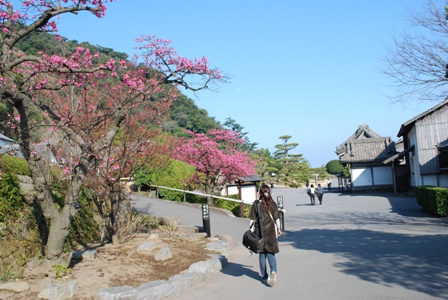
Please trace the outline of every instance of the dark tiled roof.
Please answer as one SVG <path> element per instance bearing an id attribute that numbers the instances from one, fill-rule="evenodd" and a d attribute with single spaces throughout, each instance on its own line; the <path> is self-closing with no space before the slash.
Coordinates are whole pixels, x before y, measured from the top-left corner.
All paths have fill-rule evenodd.
<path id="1" fill-rule="evenodd" d="M 336 153 L 339 157 L 340 161 L 344 163 L 351 162 L 365 162 L 382 161 L 396 154 L 395 144 L 390 137 L 382 137 L 369 128 L 367 124 L 361 124 L 353 135 L 338 147 L 337 148 Z"/>
<path id="2" fill-rule="evenodd" d="M 3 140 L 9 142 L 13 142 L 15 141 L 10 138 L 2 134 L 0 134 L 0 140 Z"/>
<path id="3" fill-rule="evenodd" d="M 341 162 L 357 162 L 378 161 L 382 161 L 388 158 L 396 153 L 395 148 L 393 143 L 388 143 L 387 138 L 370 138 L 372 139 L 356 140 L 351 140 L 347 146 L 348 150 L 346 153 L 341 153 L 339 156 Z"/>
<path id="4" fill-rule="evenodd" d="M 424 118 L 427 115 L 439 109 L 447 104 L 448 104 L 448 98 L 442 102 L 435 106 L 429 109 L 413 118 L 402 124 L 397 136 L 398 137 L 404 136 L 412 127 L 414 123 L 420 119 Z"/>
<path id="5" fill-rule="evenodd" d="M 238 177 L 237 176 L 237 180 L 241 181 L 242 182 L 255 182 L 262 181 L 263 179 L 256 175 L 250 175 L 252 176 Z"/>
<path id="6" fill-rule="evenodd" d="M 339 146 L 337 151 L 336 152 L 337 154 L 339 149 L 341 149 L 345 148 L 345 144 L 350 141 L 353 140 L 358 140 L 374 138 L 382 138 L 381 136 L 370 129 L 368 125 L 364 124 L 361 124 L 355 132 L 343 143 Z"/>

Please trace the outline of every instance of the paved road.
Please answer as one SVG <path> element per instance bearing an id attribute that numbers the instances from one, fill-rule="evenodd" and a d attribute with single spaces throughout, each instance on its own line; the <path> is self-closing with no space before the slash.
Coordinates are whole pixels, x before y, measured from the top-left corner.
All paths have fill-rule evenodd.
<path id="1" fill-rule="evenodd" d="M 280 252 L 277 256 L 278 271 L 277 284 L 273 287 L 266 286 L 259 281 L 258 255 L 252 255 L 240 245 L 243 232 L 248 228 L 248 220 L 212 213 L 210 217 L 212 235 L 227 233 L 235 239 L 235 245 L 228 266 L 214 276 L 208 283 L 169 299 L 289 299 L 335 299 L 339 300 L 354 299 L 448 299 L 448 220 L 444 218 L 435 218 L 423 213 L 413 197 L 396 197 L 388 195 L 352 195 L 333 192 L 324 194 L 323 205 L 309 206 L 310 201 L 304 189 L 287 189 L 275 188 L 272 196 L 283 196 L 286 212 L 284 233 L 280 238 Z M 201 210 L 197 208 L 155 199 L 141 199 L 134 204 L 138 208 L 159 216 L 179 216 L 182 224 L 202 226 Z"/>

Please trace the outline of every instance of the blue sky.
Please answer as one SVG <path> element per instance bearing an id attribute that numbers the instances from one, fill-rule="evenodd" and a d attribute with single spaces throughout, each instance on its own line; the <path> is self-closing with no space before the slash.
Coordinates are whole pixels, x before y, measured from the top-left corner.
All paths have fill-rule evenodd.
<path id="1" fill-rule="evenodd" d="M 149 34 L 171 40 L 179 55 L 192 58 L 206 56 L 212 66 L 221 69 L 223 73 L 232 77 L 229 83 L 221 86 L 218 92 L 203 91 L 197 94 L 198 99 L 192 94 L 187 94 L 199 107 L 207 110 L 209 115 L 221 122 L 230 117 L 243 126 L 251 141 L 258 143 L 258 148 L 268 148 L 273 152 L 275 145 L 281 143 L 279 136 L 286 135 L 292 136 L 290 141 L 300 143 L 292 152 L 302 154 L 314 168 L 324 165 L 330 160 L 338 158 L 335 153 L 336 147 L 346 140 L 363 123 L 382 136 L 389 136 L 396 141 L 401 124 L 436 104 L 434 103 L 391 104 L 385 94 L 393 95 L 394 91 L 386 86 L 392 82 L 380 72 L 385 45 L 391 45 L 391 35 L 397 35 L 410 26 L 404 21 L 408 14 L 406 8 L 420 5 L 422 1 L 415 0 L 337 1 L 315 1 L 293 0 L 271 1 L 260 0 L 194 1 L 177 0 L 167 1 L 121 1 L 108 4 L 107 15 L 101 20 L 88 13 L 62 16 L 59 22 L 60 34 L 70 39 L 87 42 L 130 54 L 134 53 L 134 39 L 142 34 Z"/>

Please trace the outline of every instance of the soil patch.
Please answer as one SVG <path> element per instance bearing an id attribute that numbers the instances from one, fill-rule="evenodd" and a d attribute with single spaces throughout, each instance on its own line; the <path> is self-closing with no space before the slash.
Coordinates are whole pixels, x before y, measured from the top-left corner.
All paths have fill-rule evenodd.
<path id="1" fill-rule="evenodd" d="M 205 249 L 206 240 L 195 242 L 182 240 L 178 237 L 160 237 L 157 241 L 157 247 L 148 253 L 144 252 L 137 252 L 138 246 L 148 241 L 148 234 L 136 236 L 130 240 L 117 246 L 108 245 L 95 248 L 97 251 L 96 258 L 73 262 L 70 273 L 60 279 L 56 278 L 55 271 L 44 266 L 37 266 L 25 272 L 22 279 L 30 284 L 30 291 L 17 294 L 0 291 L 0 299 L 18 300 L 23 299 L 38 299 L 37 295 L 50 283 L 60 283 L 77 279 L 79 290 L 72 300 L 94 300 L 97 293 L 100 288 L 112 287 L 125 285 L 135 287 L 150 281 L 161 280 L 166 280 L 170 277 L 188 269 L 191 264 L 208 259 L 211 252 Z M 165 261 L 155 261 L 154 256 L 165 244 L 170 246 L 173 256 Z"/>

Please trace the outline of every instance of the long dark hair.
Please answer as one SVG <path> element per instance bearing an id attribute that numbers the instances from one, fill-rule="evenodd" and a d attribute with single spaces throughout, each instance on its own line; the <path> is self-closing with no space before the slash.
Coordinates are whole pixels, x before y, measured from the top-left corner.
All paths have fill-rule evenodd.
<path id="1" fill-rule="evenodd" d="M 269 212 L 269 208 L 273 200 L 271 196 L 269 185 L 263 184 L 260 189 L 260 194 L 259 199 L 261 203 L 262 207 L 265 212 Z M 267 193 L 268 195 L 266 196 L 263 194 Z"/>

